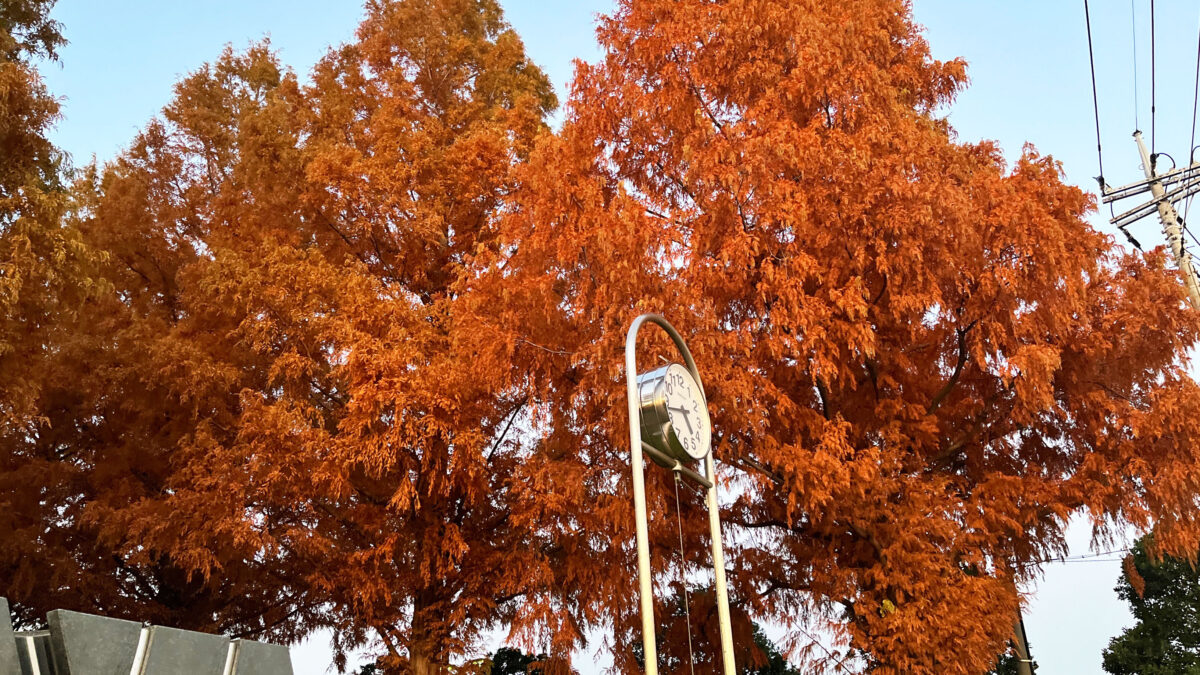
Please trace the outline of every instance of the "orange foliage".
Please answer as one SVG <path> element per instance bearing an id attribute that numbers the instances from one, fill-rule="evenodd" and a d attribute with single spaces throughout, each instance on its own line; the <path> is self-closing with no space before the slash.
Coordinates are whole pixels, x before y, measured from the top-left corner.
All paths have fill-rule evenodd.
<path id="1" fill-rule="evenodd" d="M 1178 280 L 1160 255 L 1126 255 L 1083 221 L 1093 202 L 1079 189 L 1063 184 L 1056 162 L 1029 149 L 1008 169 L 993 144 L 959 144 L 938 112 L 965 82 L 963 63 L 933 61 L 904 2 L 880 0 L 834 2 L 627 0 L 599 28 L 605 59 L 578 69 L 567 125 L 532 157 L 490 273 L 471 285 L 487 362 L 514 363 L 513 384 L 529 378 L 549 420 L 537 486 L 563 506 L 548 519 L 557 539 L 589 552 L 557 572 L 556 587 L 581 588 L 584 607 L 608 606 L 618 625 L 618 664 L 633 671 L 630 646 L 639 640 L 630 588 L 632 527 L 627 492 L 620 350 L 625 326 L 639 311 L 662 311 L 685 332 L 706 381 L 728 491 L 738 497 L 726 513 L 734 604 L 784 625 L 831 622 L 843 648 L 833 657 L 808 649 L 814 659 L 885 673 L 976 673 L 985 670 L 1011 634 L 1017 603 L 1012 583 L 1036 570 L 1029 562 L 1063 550 L 1063 529 L 1071 513 L 1090 512 L 1101 534 L 1123 524 L 1169 532 L 1177 552 L 1196 542 L 1197 390 L 1183 363 L 1200 325 L 1181 303 Z M 689 551 L 703 564 L 704 522 L 692 499 Z M 598 563 L 623 571 L 595 584 L 584 575 Z M 671 528 L 658 526 L 655 557 L 668 558 Z M 665 522 L 670 506 L 652 495 L 651 522 Z M 650 494 L 670 494 L 660 475 Z M 612 531 L 614 542 L 589 538 L 596 531 Z"/>
<path id="2" fill-rule="evenodd" d="M 65 495 L 56 492 L 53 475 L 72 450 L 40 443 L 49 418 L 44 396 L 53 385 L 49 380 L 58 356 L 54 347 L 73 338 L 68 323 L 97 287 L 92 278 L 94 257 L 81 242 L 77 232 L 62 222 L 69 201 L 60 176 L 63 158 L 46 137 L 60 110 L 31 63 L 37 57 L 54 57 L 55 47 L 63 42 L 55 23 L 48 19 L 48 0 L 15 0 L 0 7 L 0 538 L 0 591 L 24 599 L 39 594 L 46 584 L 60 586 L 72 583 L 78 570 L 71 558 L 77 543 L 71 532 L 46 526 L 62 516 Z M 28 607 L 18 605 L 18 612 L 28 616 Z"/>
<path id="3" fill-rule="evenodd" d="M 525 406 L 521 392 L 494 390 L 459 346 L 453 285 L 470 273 L 470 259 L 494 239 L 495 215 L 513 186 L 509 166 L 525 156 L 556 102 L 547 79 L 527 58 L 493 1 L 371 3 L 355 42 L 333 50 L 316 66 L 311 87 L 281 70 L 267 44 L 225 55 L 178 83 L 175 99 L 115 163 L 86 172 L 77 187 L 78 227 L 88 244 L 107 253 L 104 276 L 115 292 L 87 307 L 57 362 L 63 380 L 46 398 L 47 421 L 40 444 L 74 449 L 42 481 L 60 490 L 53 502 L 68 505 L 62 529 L 87 538 L 95 570 L 76 571 L 81 582 L 52 594 L 13 593 L 21 602 L 87 608 L 166 624 L 293 639 L 319 624 L 336 627 L 339 648 L 382 642 L 396 661 L 422 673 L 476 646 L 484 629 L 505 622 L 521 593 L 522 551 L 537 534 L 508 508 L 507 494 L 520 486 L 517 465 L 527 449 L 499 440 Z M 82 582 L 115 579 L 119 586 L 104 593 Z"/>
<path id="4" fill-rule="evenodd" d="M 54 315 L 53 353 L 38 361 L 34 432 L 3 428 L 0 480 L 12 495 L 0 532 L 21 553 L 0 558 L 0 589 L 27 607 L 65 605 L 188 627 L 290 639 L 331 626 L 339 649 L 378 644 L 396 672 L 431 673 L 477 648 L 486 630 L 503 627 L 563 668 L 589 629 L 615 630 L 613 649 L 620 670 L 637 670 L 632 521 L 621 350 L 626 326 L 641 311 L 663 311 L 686 335 L 706 380 L 724 489 L 730 583 L 743 644 L 751 617 L 790 626 L 799 658 L 879 673 L 982 673 L 1010 635 L 1018 601 L 1012 585 L 1034 571 L 1030 562 L 1062 551 L 1066 520 L 1089 512 L 1102 537 L 1114 527 L 1156 528 L 1158 545 L 1176 554 L 1196 550 L 1200 401 L 1184 360 L 1200 329 L 1161 253 L 1127 255 L 1085 223 L 1091 198 L 1063 182 L 1057 163 L 1029 147 L 1011 168 L 992 144 L 960 144 L 939 112 L 965 83 L 965 64 L 935 62 L 901 0 L 626 0 L 599 27 L 605 59 L 579 68 L 562 130 L 545 126 L 555 98 L 492 0 L 371 0 L 355 41 L 329 51 L 304 86 L 262 44 L 221 58 L 179 82 L 175 99 L 114 163 L 83 172 L 67 226 L 103 255 L 98 292 Z M 652 554 L 662 576 L 707 566 L 707 526 L 699 497 L 684 491 L 686 560 L 676 559 L 670 474 L 649 471 Z M 681 627 L 670 598 L 659 598 L 666 658 L 679 659 Z M 698 596 L 699 648 L 714 653 L 710 600 Z M 814 648 L 804 629 L 826 624 L 840 639 L 832 655 Z"/>

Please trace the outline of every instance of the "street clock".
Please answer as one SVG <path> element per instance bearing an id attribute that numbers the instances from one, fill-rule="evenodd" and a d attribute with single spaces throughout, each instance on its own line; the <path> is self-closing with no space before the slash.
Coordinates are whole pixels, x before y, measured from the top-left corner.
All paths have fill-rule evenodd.
<path id="1" fill-rule="evenodd" d="M 643 314 L 635 319 L 628 329 L 625 344 L 625 366 L 633 495 L 637 552 L 638 590 L 642 628 L 643 661 L 646 675 L 659 675 L 656 636 L 644 460 L 647 455 L 658 465 L 672 471 L 675 479 L 676 509 L 680 513 L 678 483 L 684 479 L 704 488 L 712 552 L 713 589 L 716 601 L 721 650 L 722 675 L 735 675 L 736 670 L 720 523 L 717 473 L 711 448 L 712 432 L 706 400 L 692 355 L 679 332 L 660 314 Z M 684 364 L 672 363 L 640 375 L 637 366 L 637 335 L 644 323 L 655 324 L 668 334 Z M 684 559 L 682 525 L 680 520 L 681 559 Z"/>
<path id="2" fill-rule="evenodd" d="M 689 370 L 682 364 L 673 363 L 639 376 L 638 383 L 641 429 L 646 442 L 670 456 L 686 463 L 703 459 L 709 454 L 711 443 L 711 424 L 703 391 Z"/>

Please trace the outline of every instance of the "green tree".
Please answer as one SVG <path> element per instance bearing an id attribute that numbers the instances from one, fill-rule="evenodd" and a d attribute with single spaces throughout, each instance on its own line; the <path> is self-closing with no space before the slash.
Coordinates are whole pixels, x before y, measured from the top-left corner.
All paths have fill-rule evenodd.
<path id="1" fill-rule="evenodd" d="M 1011 647 L 1001 655 L 993 669 L 987 675 L 1018 675 L 1018 657 L 1016 653 Z M 1037 673 L 1038 667 L 1035 661 L 1031 666 L 1032 672 Z"/>
<path id="2" fill-rule="evenodd" d="M 547 658 L 545 654 L 531 655 L 509 647 L 500 647 L 491 658 L 492 665 L 490 675 L 524 675 L 528 672 L 532 675 L 539 675 L 542 671 L 538 668 L 530 669 L 530 666 Z"/>
<path id="3" fill-rule="evenodd" d="M 1200 571 L 1189 561 L 1166 556 L 1157 562 L 1149 552 L 1154 550 L 1152 538 L 1146 537 L 1137 542 L 1134 547 L 1116 588 L 1118 595 L 1130 604 L 1136 623 L 1122 634 L 1112 639 L 1103 656 L 1103 670 L 1114 675 L 1200 675 Z"/>
<path id="4" fill-rule="evenodd" d="M 784 655 L 772 641 L 768 638 L 759 625 L 755 622 L 753 636 L 755 644 L 765 657 L 766 663 L 752 670 L 747 671 L 747 675 L 799 675 L 800 671 L 791 666 Z"/>
<path id="5" fill-rule="evenodd" d="M 655 617 L 659 623 L 656 635 L 659 667 L 662 672 L 694 673 L 698 675 L 714 675 L 723 671 L 719 654 L 721 649 L 715 600 L 712 587 L 689 588 L 688 605 L 677 586 L 674 593 L 658 599 Z M 761 625 L 742 610 L 740 600 L 735 597 L 731 602 L 731 621 L 736 669 L 739 675 L 799 675 L 800 671 L 790 665 L 785 655 L 763 630 Z M 640 642 L 635 642 L 632 646 L 638 673 L 644 668 L 644 652 Z M 691 655 L 686 651 L 689 644 L 693 647 Z"/>

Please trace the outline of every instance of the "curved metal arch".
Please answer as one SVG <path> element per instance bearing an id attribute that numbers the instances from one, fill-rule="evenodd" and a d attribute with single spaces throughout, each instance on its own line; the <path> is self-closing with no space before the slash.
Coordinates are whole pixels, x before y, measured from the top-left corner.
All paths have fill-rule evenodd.
<path id="1" fill-rule="evenodd" d="M 656 649 L 653 598 L 648 539 L 648 522 L 645 491 L 643 449 L 652 450 L 642 442 L 637 381 L 636 347 L 639 329 L 647 322 L 657 325 L 667 333 L 684 359 L 684 363 L 699 386 L 706 405 L 707 399 L 703 384 L 690 351 L 679 332 L 660 314 L 642 314 L 634 320 L 627 332 L 625 355 L 630 436 L 630 448 L 635 510 L 640 605 L 642 621 L 645 671 L 647 675 L 657 675 L 657 653 Z M 717 598 L 723 669 L 724 675 L 734 675 L 735 671 L 723 551 L 720 528 L 715 469 L 711 446 L 705 460 L 706 486 L 706 501 L 709 517 L 714 573 L 714 588 Z M 676 470 L 681 471 L 681 465 L 676 461 Z"/>

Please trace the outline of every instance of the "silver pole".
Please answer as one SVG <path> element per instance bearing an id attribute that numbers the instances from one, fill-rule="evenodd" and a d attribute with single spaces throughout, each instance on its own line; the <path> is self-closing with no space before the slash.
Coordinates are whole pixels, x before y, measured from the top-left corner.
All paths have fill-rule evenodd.
<path id="1" fill-rule="evenodd" d="M 644 315 L 637 318 L 628 331 L 625 351 L 630 437 L 630 447 L 636 526 L 637 552 L 640 604 L 642 621 L 645 675 L 658 675 L 651 573 L 649 554 L 647 512 L 644 479 L 639 404 L 636 388 L 636 338 L 639 327 L 649 317 Z"/>
<path id="2" fill-rule="evenodd" d="M 725 571 L 725 566 L 719 516 L 719 506 L 717 494 L 717 481 L 711 448 L 705 459 L 707 476 L 712 486 L 707 490 L 706 500 L 709 513 L 710 531 L 714 572 L 714 588 L 716 593 L 724 675 L 735 675 L 732 634 Z"/>
<path id="3" fill-rule="evenodd" d="M 636 527 L 640 602 L 646 675 L 658 675 L 651 573 L 649 555 L 647 513 L 645 491 L 639 401 L 637 389 L 636 340 L 640 326 L 648 321 L 661 327 L 670 337 L 684 359 L 685 364 L 700 388 L 702 397 L 707 401 L 702 382 L 692 356 L 682 337 L 665 318 L 657 314 L 644 314 L 635 319 L 628 331 L 625 349 L 627 389 Z M 714 590 L 717 599 L 723 668 L 724 675 L 735 675 L 735 667 L 722 542 L 721 536 L 714 461 L 711 446 L 705 460 L 705 471 L 711 485 L 706 491 L 706 504 L 709 514 L 714 572 Z"/>

